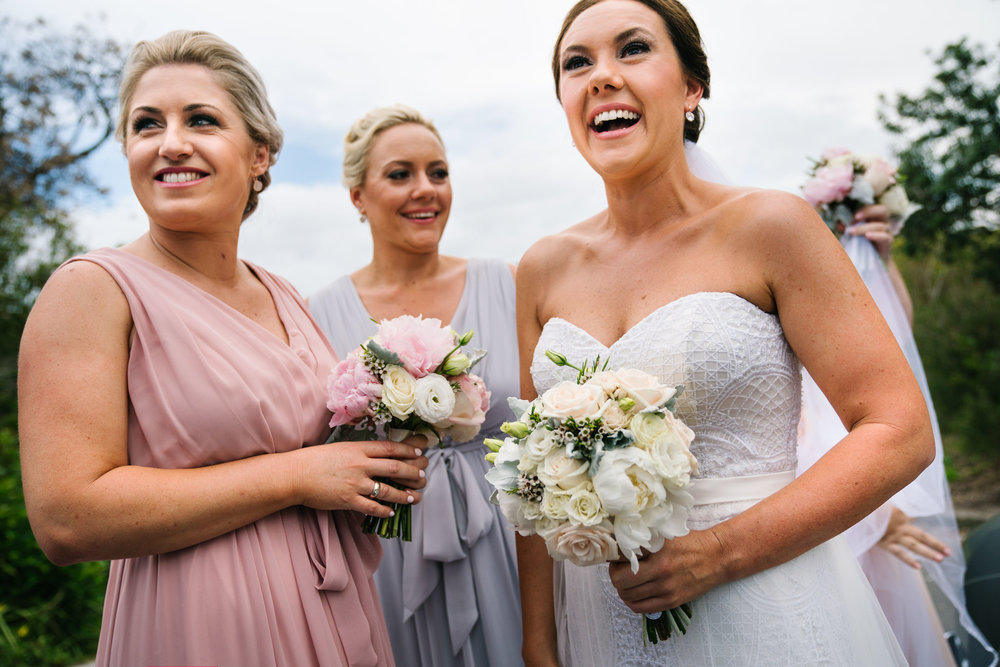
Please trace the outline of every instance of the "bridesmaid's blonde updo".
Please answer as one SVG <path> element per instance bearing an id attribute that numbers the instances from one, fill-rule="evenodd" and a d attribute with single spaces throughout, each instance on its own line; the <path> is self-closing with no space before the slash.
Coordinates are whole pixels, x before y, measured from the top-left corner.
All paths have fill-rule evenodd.
<path id="1" fill-rule="evenodd" d="M 115 135 L 124 148 L 127 140 L 129 107 L 138 82 L 146 72 L 158 66 L 177 64 L 192 64 L 204 66 L 213 72 L 219 85 L 229 94 L 244 121 L 246 129 L 252 141 L 268 146 L 271 166 L 275 163 L 283 142 L 283 133 L 277 122 L 275 113 L 268 99 L 265 85 L 260 74 L 235 47 L 212 33 L 202 31 L 176 30 L 154 40 L 141 41 L 132 49 L 125 66 L 119 91 L 119 115 Z M 244 220 L 257 208 L 259 193 L 251 188 L 243 216 Z M 257 178 L 265 189 L 271 182 L 269 169 Z"/>
<path id="2" fill-rule="evenodd" d="M 401 104 L 375 108 L 368 112 L 351 126 L 345 137 L 344 144 L 344 155 L 342 171 L 342 183 L 348 190 L 364 185 L 369 162 L 369 157 L 374 140 L 378 134 L 394 126 L 411 123 L 420 125 L 431 131 L 444 147 L 441 136 L 432 122 L 415 109 Z"/>

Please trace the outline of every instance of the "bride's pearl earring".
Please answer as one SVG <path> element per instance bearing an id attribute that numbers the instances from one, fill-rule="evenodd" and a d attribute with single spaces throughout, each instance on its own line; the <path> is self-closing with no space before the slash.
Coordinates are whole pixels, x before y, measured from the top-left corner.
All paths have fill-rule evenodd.
<path id="1" fill-rule="evenodd" d="M 258 193 L 262 191 L 264 187 L 262 181 L 258 179 L 254 179 L 252 185 L 253 191 Z"/>
<path id="2" fill-rule="evenodd" d="M 685 112 L 685 118 L 688 122 L 692 122 L 695 120 L 695 116 L 693 112 L 694 111 L 689 110 Z"/>

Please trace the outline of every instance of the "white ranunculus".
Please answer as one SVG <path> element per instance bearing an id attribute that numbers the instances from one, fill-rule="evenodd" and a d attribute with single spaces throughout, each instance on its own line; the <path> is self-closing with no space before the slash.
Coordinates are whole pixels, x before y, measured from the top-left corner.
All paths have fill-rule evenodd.
<path id="1" fill-rule="evenodd" d="M 591 526 L 599 524 L 607 518 L 608 514 L 604 509 L 599 498 L 589 485 L 583 484 L 573 490 L 565 509 L 568 517 L 574 523 L 585 526 Z"/>
<path id="2" fill-rule="evenodd" d="M 612 560 L 618 557 L 618 548 L 609 520 L 595 526 L 576 526 L 572 524 L 563 524 L 546 538 L 546 545 L 551 556 L 559 560 L 566 559 L 580 566 L 594 565 Z"/>
<path id="3" fill-rule="evenodd" d="M 635 415 L 630 421 L 628 427 L 634 435 L 636 443 L 640 446 L 646 449 L 660 436 L 667 430 L 663 416 L 655 412 L 646 412 Z"/>
<path id="4" fill-rule="evenodd" d="M 418 379 L 415 383 L 414 412 L 423 420 L 429 423 L 438 423 L 449 417 L 454 409 L 455 405 L 455 394 L 451 385 L 443 376 L 436 374 L 430 374 Z"/>
<path id="5" fill-rule="evenodd" d="M 556 487 L 549 487 L 544 490 L 540 507 L 542 514 L 549 519 L 561 521 L 567 519 L 567 506 L 570 501 L 572 494 L 570 491 L 563 490 Z"/>
<path id="6" fill-rule="evenodd" d="M 663 384 L 654 376 L 637 369 L 623 369 L 616 372 L 621 384 L 621 388 L 627 395 L 635 400 L 643 408 L 663 405 L 676 394 L 676 387 Z"/>
<path id="7" fill-rule="evenodd" d="M 595 491 L 607 512 L 613 515 L 625 513 L 638 514 L 652 500 L 649 495 L 658 486 L 662 491 L 662 484 L 655 484 L 654 466 L 650 455 L 638 447 L 623 447 L 605 452 L 598 469 L 592 480 Z"/>
<path id="8" fill-rule="evenodd" d="M 416 382 L 411 374 L 401 366 L 390 364 L 382 374 L 383 392 L 382 399 L 392 415 L 400 419 L 404 419 L 414 411 L 415 391 Z"/>
<path id="9" fill-rule="evenodd" d="M 548 487 L 556 486 L 565 490 L 573 489 L 588 479 L 589 463 L 585 460 L 574 459 L 566 455 L 564 450 L 558 449 L 551 452 L 538 467 L 536 473 L 543 484 Z"/>
<path id="10" fill-rule="evenodd" d="M 581 385 L 568 381 L 563 381 L 552 387 L 541 396 L 541 416 L 548 418 L 564 419 L 571 417 L 578 419 L 595 416 L 604 400 L 604 392 L 599 386 L 585 384 Z"/>

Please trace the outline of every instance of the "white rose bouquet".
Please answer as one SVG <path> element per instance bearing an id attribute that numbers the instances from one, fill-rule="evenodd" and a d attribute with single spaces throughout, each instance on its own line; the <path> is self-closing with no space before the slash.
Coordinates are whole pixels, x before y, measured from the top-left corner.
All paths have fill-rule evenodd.
<path id="1" fill-rule="evenodd" d="M 578 370 L 577 382 L 564 381 L 550 388 L 532 403 L 514 398 L 508 400 L 518 420 L 503 424 L 506 440 L 486 439 L 485 444 L 491 451 L 485 456 L 494 466 L 485 477 L 496 488 L 491 499 L 520 534 L 542 536 L 552 557 L 586 567 L 624 557 L 636 572 L 642 551 L 656 552 L 666 540 L 687 534 L 687 520 L 694 498 L 687 490 L 698 464 L 689 449 L 695 433 L 674 415 L 676 399 L 684 387 L 663 385 L 656 377 L 636 369 L 607 370 L 607 363 L 598 371 L 599 359 L 579 367 L 570 364 L 564 356 L 547 350 L 547 357 L 558 365 Z M 691 617 L 691 606 L 686 604 L 663 613 L 643 616 L 643 639 L 654 644 L 678 631 L 684 634 Z"/>
<path id="2" fill-rule="evenodd" d="M 464 442 L 476 437 L 489 407 L 490 395 L 482 379 L 469 371 L 487 354 L 479 349 L 470 357 L 461 350 L 474 336 L 471 330 L 460 336 L 437 319 L 407 316 L 380 322 L 376 334 L 337 364 L 331 372 L 327 381 L 328 407 L 333 414 L 329 425 L 335 428 L 328 442 L 385 438 L 399 442 L 411 434 L 421 434 L 427 437 L 431 446 L 442 443 L 445 438 L 455 442 Z M 397 506 L 393 517 L 386 519 L 366 517 L 363 531 L 389 538 L 400 536 L 409 542 L 411 533 L 411 505 Z"/>
<path id="3" fill-rule="evenodd" d="M 864 205 L 881 204 L 888 208 L 895 224 L 894 233 L 898 233 L 906 218 L 920 208 L 910 202 L 901 183 L 902 179 L 897 167 L 879 157 L 854 153 L 842 148 L 824 150 L 820 160 L 814 162 L 809 172 L 809 180 L 802 186 L 803 196 L 817 211 L 831 229 L 840 236 L 853 222 L 855 213 Z"/>

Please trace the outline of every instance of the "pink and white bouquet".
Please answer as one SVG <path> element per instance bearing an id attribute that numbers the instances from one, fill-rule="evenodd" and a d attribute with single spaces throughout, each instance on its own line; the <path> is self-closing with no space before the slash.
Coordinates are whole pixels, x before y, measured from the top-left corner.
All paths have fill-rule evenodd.
<path id="1" fill-rule="evenodd" d="M 380 322 L 376 334 L 339 362 L 330 373 L 327 384 L 328 408 L 333 414 L 330 423 L 334 430 L 329 442 L 337 441 L 384 438 L 399 442 L 411 434 L 425 435 L 432 447 L 447 438 L 455 442 L 466 442 L 478 434 L 490 404 L 490 394 L 481 378 L 469 372 L 486 354 L 480 349 L 470 356 L 461 350 L 473 337 L 472 330 L 460 335 L 434 318 L 401 316 Z M 410 540 L 410 505 L 394 506 L 395 515 L 387 519 L 367 517 L 364 524 L 365 532 Z"/>
<path id="2" fill-rule="evenodd" d="M 902 185 L 897 167 L 879 157 L 854 153 L 842 148 L 834 148 L 825 150 L 819 161 L 815 161 L 809 172 L 810 179 L 802 186 L 803 196 L 817 211 L 829 227 L 839 236 L 854 222 L 854 214 L 865 205 L 880 204 L 887 207 L 895 223 L 897 232 L 907 217 L 919 208 L 910 202 Z"/>
<path id="3" fill-rule="evenodd" d="M 663 385 L 656 377 L 637 369 L 598 370 L 599 359 L 579 367 L 570 364 L 564 356 L 547 350 L 547 357 L 558 365 L 578 370 L 577 382 L 561 381 L 532 402 L 508 399 L 517 421 L 505 423 L 501 429 L 509 436 L 503 440 L 486 439 L 487 458 L 494 466 L 485 476 L 495 489 L 492 499 L 521 535 L 540 535 L 552 557 L 585 566 L 626 558 L 635 573 L 643 551 L 656 552 L 669 539 L 688 534 L 687 521 L 694 497 L 686 490 L 698 465 L 689 448 L 695 434 L 674 414 L 676 400 L 683 387 Z M 653 643 L 670 638 L 672 631 L 686 632 L 692 608 L 686 604 L 661 614 L 644 616 L 643 638 Z"/>

